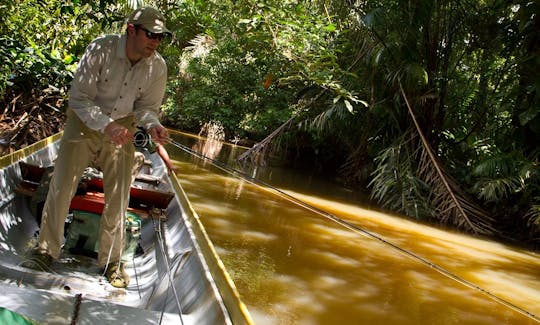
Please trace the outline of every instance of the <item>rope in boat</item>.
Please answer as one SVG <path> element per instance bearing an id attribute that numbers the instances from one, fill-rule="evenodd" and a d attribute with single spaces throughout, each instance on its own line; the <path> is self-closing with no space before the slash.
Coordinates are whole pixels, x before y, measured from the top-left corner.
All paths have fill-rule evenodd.
<path id="1" fill-rule="evenodd" d="M 160 247 L 159 246 L 163 258 L 166 264 L 167 276 L 168 274 L 169 287 L 171 287 L 173 292 L 179 313 L 178 314 L 180 318 L 181 324 L 184 325 L 182 314 L 182 309 L 176 289 L 174 285 L 173 278 L 171 272 L 171 268 L 170 263 L 168 257 L 165 252 L 165 247 L 163 238 L 161 232 L 162 232 L 161 223 L 160 219 L 158 217 L 157 224 L 153 216 L 151 217 L 154 227 L 154 228 Z M 166 305 L 166 298 L 164 304 L 164 306 L 160 318 L 159 324 L 161 324 L 163 315 Z M 168 295 L 168 289 L 167 292 Z"/>
<path id="2" fill-rule="evenodd" d="M 73 314 L 71 323 L 69 324 L 72 325 L 76 325 L 78 322 L 79 318 L 80 308 L 82 301 L 82 294 L 78 293 L 80 294 L 76 294 L 75 299 Z"/>
<path id="3" fill-rule="evenodd" d="M 139 284 L 138 277 L 137 267 L 135 261 L 135 254 L 133 254 L 132 258 L 132 262 L 134 270 L 136 283 L 138 294 L 139 295 L 139 299 L 143 299 L 142 298 L 141 292 Z"/>
<path id="4" fill-rule="evenodd" d="M 263 181 L 257 179 L 224 163 L 208 157 L 195 151 L 190 148 L 171 139 L 170 143 L 182 150 L 192 155 L 202 159 L 210 161 L 216 167 L 230 174 L 241 178 L 256 186 L 268 188 L 276 192 L 282 197 L 289 201 L 309 210 L 341 225 L 355 232 L 366 236 L 381 242 L 413 259 L 414 259 L 430 267 L 445 276 L 472 289 L 479 291 L 494 300 L 510 308 L 519 313 L 539 322 L 540 318 L 534 314 L 520 307 L 505 299 L 500 297 L 432 262 L 408 250 L 390 242 L 375 233 L 340 218 L 335 215 L 320 209 L 285 192 Z"/>

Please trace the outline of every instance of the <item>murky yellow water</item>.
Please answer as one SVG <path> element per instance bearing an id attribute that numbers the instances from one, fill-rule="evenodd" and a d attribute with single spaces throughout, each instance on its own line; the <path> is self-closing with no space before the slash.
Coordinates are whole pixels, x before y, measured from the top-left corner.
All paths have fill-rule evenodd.
<path id="1" fill-rule="evenodd" d="M 426 226 L 404 219 L 366 209 L 356 204 L 338 201 L 329 185 L 319 191 L 324 195 L 306 192 L 299 181 L 284 186 L 286 177 L 280 176 L 280 190 L 303 202 L 354 225 L 346 227 L 317 212 L 298 205 L 276 192 L 250 183 L 226 173 L 206 161 L 188 155 L 176 148 L 169 148 L 171 156 L 177 160 L 179 178 L 190 199 L 257 324 L 539 324 L 540 306 L 540 256 L 531 252 Z M 206 146 L 206 153 L 226 162 L 238 153 L 230 148 L 216 155 L 222 148 Z M 204 151 L 205 143 L 195 143 L 193 139 L 181 139 L 195 149 Z"/>

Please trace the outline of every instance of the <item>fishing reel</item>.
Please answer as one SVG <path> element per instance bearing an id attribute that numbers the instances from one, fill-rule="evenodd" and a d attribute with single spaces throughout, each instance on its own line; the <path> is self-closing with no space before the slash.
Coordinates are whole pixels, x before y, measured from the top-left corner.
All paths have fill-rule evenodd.
<path id="1" fill-rule="evenodd" d="M 146 149 L 151 152 L 155 152 L 157 146 L 156 145 L 151 139 L 151 135 L 147 133 L 145 129 L 141 127 L 138 127 L 138 132 L 137 130 L 134 134 L 134 138 L 133 143 L 135 147 L 143 149 Z"/>

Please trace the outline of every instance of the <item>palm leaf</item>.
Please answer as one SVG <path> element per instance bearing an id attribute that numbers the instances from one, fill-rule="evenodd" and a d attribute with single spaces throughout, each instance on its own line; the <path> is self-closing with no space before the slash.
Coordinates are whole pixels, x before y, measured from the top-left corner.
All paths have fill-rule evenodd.
<path id="1" fill-rule="evenodd" d="M 521 168 L 524 170 L 519 171 L 519 163 L 522 159 L 511 154 L 504 153 L 502 154 L 494 154 L 490 157 L 485 159 L 474 167 L 472 174 L 480 179 L 474 185 L 473 189 L 479 198 L 489 202 L 496 202 L 508 197 L 512 194 L 519 192 L 525 188 L 525 180 L 530 177 L 530 166 L 526 165 Z"/>
<path id="2" fill-rule="evenodd" d="M 434 218 L 445 224 L 451 224 L 460 229 L 465 229 L 476 233 L 487 234 L 493 234 L 495 231 L 491 225 L 494 220 L 472 201 L 451 176 L 446 173 L 438 161 L 428 154 L 430 149 L 421 148 L 421 158 L 419 162 L 419 177 L 425 180 L 430 189 L 429 201 L 431 206 L 434 208 L 433 213 Z M 437 168 L 432 167 L 436 164 Z"/>
<path id="3" fill-rule="evenodd" d="M 527 226 L 529 230 L 529 237 L 533 239 L 531 240 L 536 243 L 540 243 L 540 204 L 532 204 L 531 207 L 524 217 L 527 223 Z M 536 197 L 536 202 L 540 201 L 540 198 Z"/>
<path id="4" fill-rule="evenodd" d="M 411 131 L 407 131 L 392 144 L 380 152 L 375 160 L 376 166 L 373 178 L 369 185 L 372 187 L 372 198 L 380 202 L 383 207 L 394 211 L 398 211 L 410 216 L 421 219 L 431 215 L 429 203 L 427 199 L 429 191 L 426 183 L 416 175 L 414 162 L 416 153 L 413 145 L 411 145 L 411 137 L 414 137 Z"/>

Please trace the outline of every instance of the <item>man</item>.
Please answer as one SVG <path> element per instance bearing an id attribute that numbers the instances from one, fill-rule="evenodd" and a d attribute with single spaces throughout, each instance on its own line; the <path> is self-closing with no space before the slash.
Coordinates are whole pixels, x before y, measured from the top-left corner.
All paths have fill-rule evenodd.
<path id="1" fill-rule="evenodd" d="M 98 263 L 113 286 L 123 288 L 129 284 L 129 278 L 121 261 L 125 231 L 125 215 L 128 205 L 134 156 L 133 135 L 136 125 L 140 125 L 148 131 L 154 141 L 161 144 L 168 140 L 168 133 L 158 120 L 158 114 L 164 96 L 167 74 L 166 62 L 156 51 L 163 37 L 170 32 L 165 25 L 165 17 L 155 9 L 146 7 L 134 11 L 128 19 L 125 35 L 108 35 L 96 39 L 89 44 L 80 62 L 69 92 L 69 108 L 67 112 L 67 120 L 53 175 L 44 207 L 38 245 L 33 254 L 33 258 L 22 265 L 29 267 L 39 267 L 48 266 L 60 256 L 64 230 L 64 222 L 69 210 L 70 203 L 85 168 L 95 159 L 103 172 L 105 207 L 100 221 Z"/>

